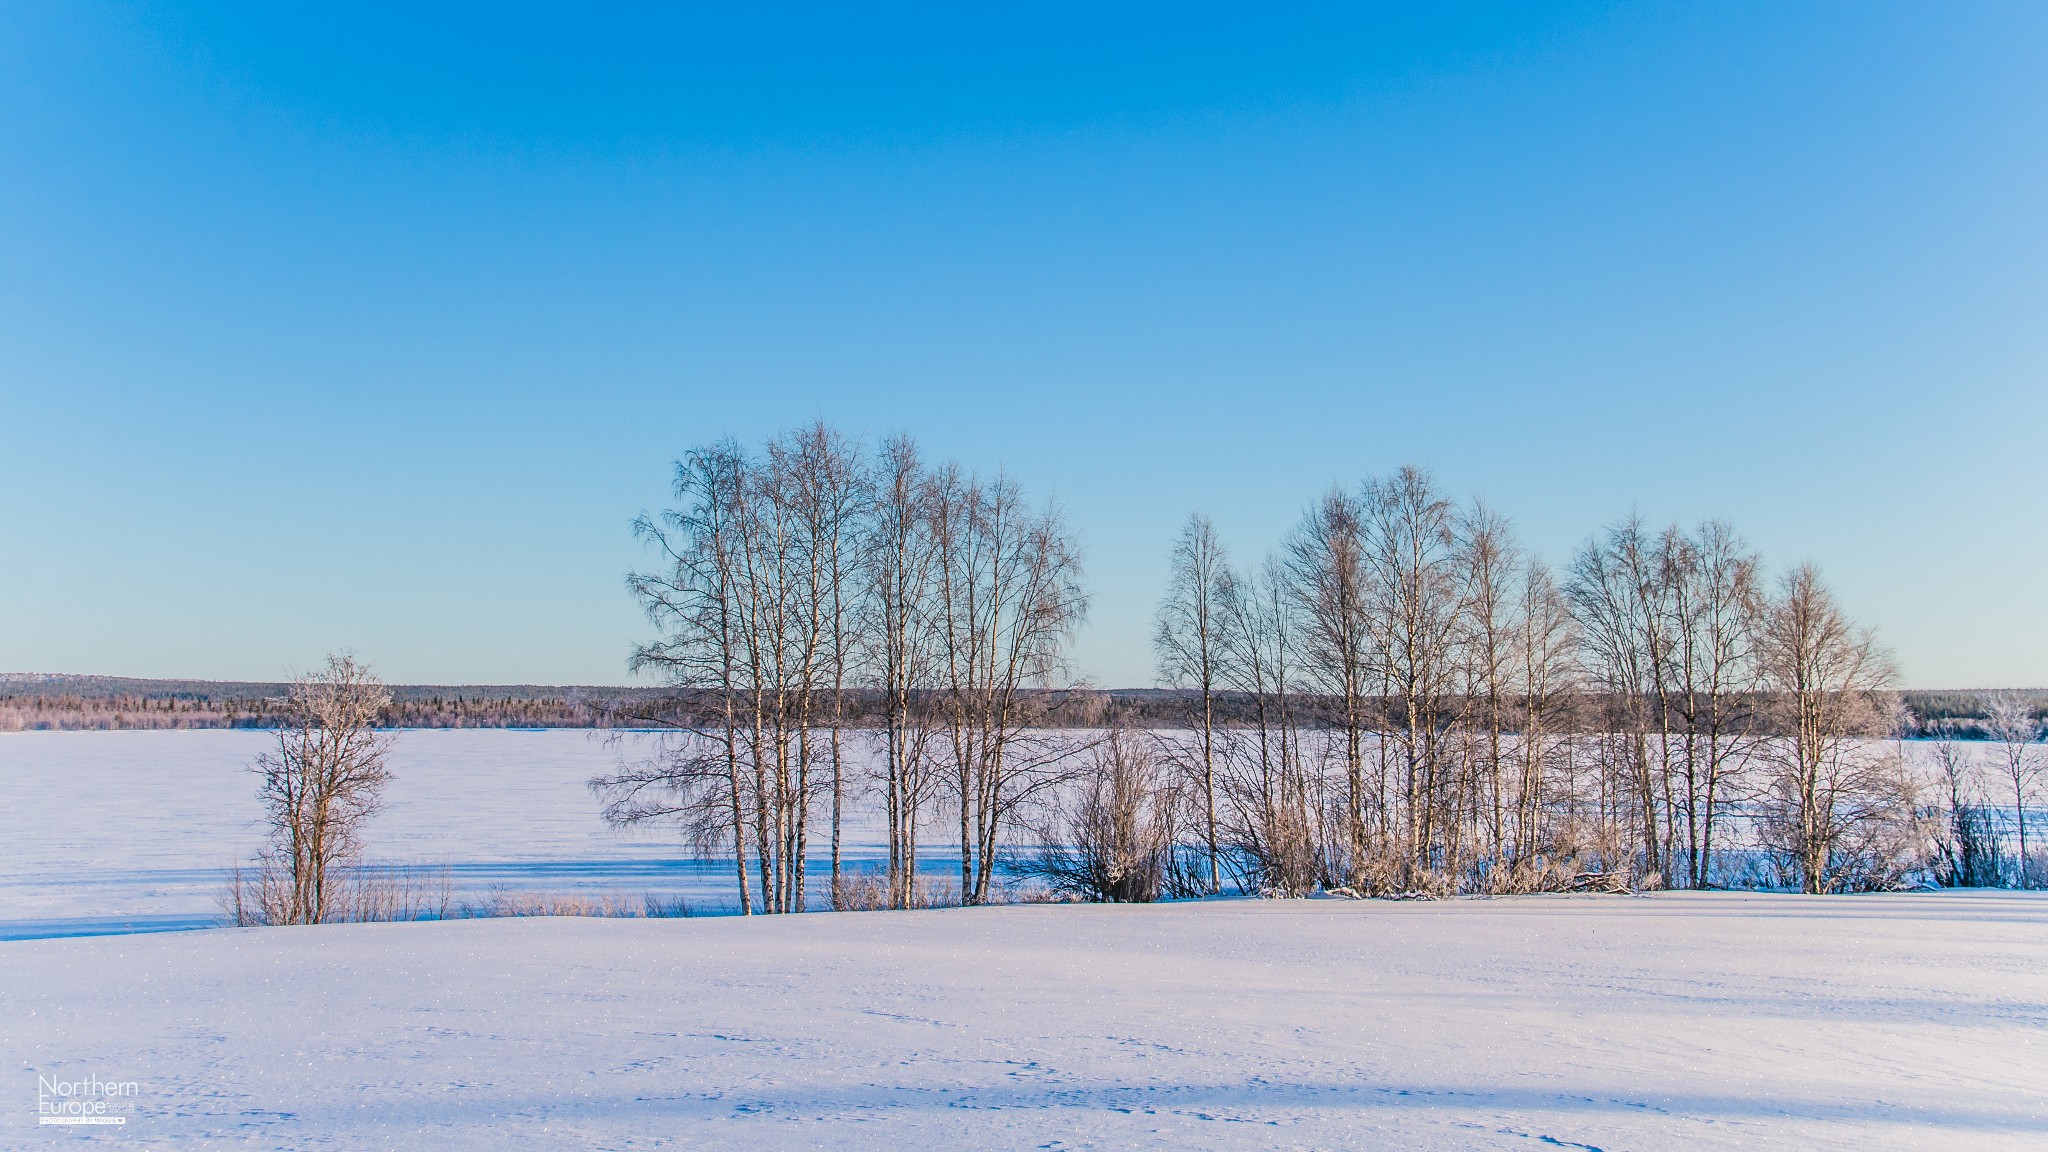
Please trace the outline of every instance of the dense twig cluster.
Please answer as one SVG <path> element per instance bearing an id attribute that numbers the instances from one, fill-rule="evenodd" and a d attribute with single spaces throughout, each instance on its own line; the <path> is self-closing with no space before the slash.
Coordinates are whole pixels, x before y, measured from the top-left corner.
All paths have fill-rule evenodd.
<path id="1" fill-rule="evenodd" d="M 1203 857 L 1177 851 L 1186 831 L 1181 823 L 1186 813 L 1205 810 L 1188 802 L 1193 795 L 1182 790 L 1183 780 L 1156 756 L 1155 742 L 1132 730 L 1116 726 L 1091 745 L 1082 771 L 1066 794 L 1045 807 L 1035 825 L 1036 847 L 1018 860 L 1019 871 L 1047 883 L 1054 893 L 1102 902 L 1149 902 L 1159 898 L 1201 895 L 1215 888 L 1213 874 L 1194 867 Z"/>
<path id="2" fill-rule="evenodd" d="M 1933 727 L 1937 802 L 1927 810 L 1935 825 L 1934 872 L 1940 884 L 1962 887 L 2040 887 L 2048 883 L 2048 853 L 2040 852 L 2030 838 L 2030 808 L 2048 764 L 2048 748 L 2041 744 L 2048 729 L 2020 693 L 1992 693 L 1978 730 L 1992 742 L 1989 764 L 1980 763 L 1958 739 L 1967 722 L 1949 719 Z M 2006 846 L 2010 839 L 2018 841 L 2010 852 Z"/>

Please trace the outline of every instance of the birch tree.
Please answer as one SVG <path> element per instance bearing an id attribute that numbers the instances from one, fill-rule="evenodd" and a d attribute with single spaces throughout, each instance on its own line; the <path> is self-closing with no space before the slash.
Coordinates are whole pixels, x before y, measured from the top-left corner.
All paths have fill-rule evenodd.
<path id="1" fill-rule="evenodd" d="M 1229 564 L 1211 521 L 1200 513 L 1189 516 L 1170 554 L 1168 590 L 1155 616 L 1154 645 L 1160 682 L 1169 687 L 1191 689 L 1197 693 L 1192 719 L 1198 744 L 1194 774 L 1203 807 L 1209 886 L 1211 893 L 1221 891 L 1217 806 L 1216 697 L 1220 658 L 1219 603 Z"/>
<path id="2" fill-rule="evenodd" d="M 844 774 L 842 725 L 853 646 L 859 519 L 864 500 L 859 458 L 852 445 L 821 425 L 775 438 L 758 455 L 729 440 L 691 453 L 676 467 L 676 507 L 635 527 L 666 561 L 661 570 L 629 576 L 628 585 L 661 635 L 633 653 L 633 669 L 660 673 L 679 693 L 677 706 L 664 721 L 674 735 L 653 757 L 592 781 L 613 824 L 675 820 L 702 850 L 731 849 L 742 914 L 805 910 L 811 810 L 820 793 L 833 802 L 835 871 Z"/>
<path id="3" fill-rule="evenodd" d="M 1365 886 L 1369 851 L 1365 813 L 1370 802 L 1364 772 L 1364 742 L 1368 724 L 1368 695 L 1375 668 L 1364 559 L 1363 516 L 1358 499 L 1334 487 L 1305 517 L 1288 542 L 1286 560 L 1290 591 L 1300 614 L 1304 665 L 1315 686 L 1334 700 L 1336 725 L 1343 741 L 1343 818 L 1346 850 L 1345 873 L 1353 886 Z M 1384 833 L 1384 807 L 1375 805 Z"/>
<path id="4" fill-rule="evenodd" d="M 1518 619 L 1517 578 L 1524 562 L 1505 517 L 1476 500 L 1462 516 L 1459 531 L 1463 585 L 1463 632 L 1456 644 L 1463 655 L 1467 740 L 1473 750 L 1467 795 L 1473 811 L 1484 818 L 1489 875 L 1509 857 L 1509 828 L 1512 786 L 1507 774 L 1507 740 L 1513 721 L 1509 699 L 1516 676 Z"/>
<path id="5" fill-rule="evenodd" d="M 628 665 L 636 673 L 653 673 L 685 696 L 668 710 L 647 710 L 633 718 L 640 726 L 657 725 L 668 733 L 653 756 L 596 777 L 589 783 L 603 801 L 602 817 L 613 826 L 673 821 L 699 852 L 731 851 L 740 913 L 749 916 L 756 911 L 749 875 L 756 811 L 762 803 L 751 761 L 759 742 L 747 742 L 747 614 L 742 588 L 740 524 L 751 464 L 737 442 L 727 440 L 689 453 L 676 467 L 672 485 L 677 504 L 657 517 L 644 514 L 634 522 L 635 535 L 659 552 L 663 566 L 627 576 L 627 584 L 658 637 L 634 649 Z"/>
<path id="6" fill-rule="evenodd" d="M 2009 789 L 2018 839 L 2018 861 L 2015 885 L 2023 888 L 2033 886 L 2032 861 L 2028 842 L 2027 805 L 2041 772 L 2040 760 L 2043 729 L 2020 696 L 2002 692 L 1991 699 L 1985 729 L 1998 748 L 1997 764 L 2003 784 Z"/>
<path id="7" fill-rule="evenodd" d="M 1709 886 L 1715 837 L 1731 780 L 1746 761 L 1757 734 L 1752 700 L 1757 684 L 1756 645 L 1763 607 L 1756 554 L 1723 522 L 1709 520 L 1688 537 L 1670 533 L 1661 565 L 1671 612 L 1673 684 L 1661 704 L 1680 721 L 1682 749 L 1679 806 L 1684 828 L 1684 870 L 1675 878 L 1693 889 Z"/>
<path id="8" fill-rule="evenodd" d="M 1304 762 L 1297 700 L 1295 606 L 1285 566 L 1272 556 L 1260 567 L 1245 575 L 1225 568 L 1216 591 L 1219 683 L 1249 702 L 1249 725 L 1228 731 L 1224 745 L 1225 789 L 1232 801 L 1235 854 L 1257 869 L 1249 879 L 1259 888 L 1303 896 L 1327 878 L 1316 850 L 1322 835 L 1318 823 L 1323 805 L 1322 791 Z"/>
<path id="9" fill-rule="evenodd" d="M 932 484 L 913 441 L 901 435 L 884 443 L 873 484 L 863 568 L 869 583 L 863 628 L 864 666 L 880 694 L 883 809 L 886 829 L 886 876 L 891 907 L 908 908 L 917 900 L 918 834 L 925 806 L 935 790 L 932 695 L 940 639 L 933 583 L 936 571 Z"/>
<path id="10" fill-rule="evenodd" d="M 799 833 L 793 855 L 800 869 L 805 854 L 810 763 L 818 762 L 829 771 L 830 849 L 830 885 L 835 894 L 841 890 L 842 829 L 846 768 L 845 751 L 846 701 L 855 648 L 859 595 L 868 588 L 859 576 L 862 518 L 868 507 L 868 480 L 853 444 L 820 422 L 771 443 L 768 454 L 770 501 L 787 504 L 795 528 L 800 610 L 795 682 L 798 779 Z M 814 733 L 821 724 L 825 728 L 826 748 L 813 747 Z"/>
<path id="11" fill-rule="evenodd" d="M 1457 644 L 1466 619 L 1464 576 L 1470 569 L 1470 559 L 1461 560 L 1455 510 L 1424 472 L 1410 467 L 1368 485 L 1365 560 L 1369 601 L 1368 619 L 1385 669 L 1392 741 L 1401 758 L 1398 797 L 1404 822 L 1397 830 L 1401 847 L 1403 887 L 1413 887 L 1434 876 L 1456 872 L 1460 853 L 1460 783 L 1445 755 L 1445 738 L 1456 717 Z"/>
<path id="12" fill-rule="evenodd" d="M 1518 776 L 1515 799 L 1515 825 L 1509 885 L 1519 891 L 1543 886 L 1546 850 L 1563 857 L 1571 853 L 1570 832 L 1550 827 L 1551 798 L 1548 789 L 1554 760 L 1563 760 L 1567 777 L 1573 753 L 1571 741 L 1576 729 L 1579 680 L 1578 638 L 1569 605 L 1547 566 L 1531 561 L 1521 569 L 1515 630 L 1518 712 Z M 1567 787 L 1564 799 L 1569 806 L 1572 790 Z M 1563 822 L 1569 823 L 1569 808 Z"/>
<path id="13" fill-rule="evenodd" d="M 1606 709 L 1600 720 L 1607 765 L 1620 767 L 1630 803 L 1625 815 L 1641 848 L 1637 869 L 1645 884 L 1660 885 L 1666 869 L 1660 834 L 1659 776 L 1653 759 L 1652 738 L 1667 721 L 1659 704 L 1664 684 L 1664 644 L 1662 602 L 1655 547 L 1639 516 L 1631 516 L 1583 547 L 1573 559 L 1565 591 Z"/>
<path id="14" fill-rule="evenodd" d="M 1079 556 L 1056 509 L 1027 507 L 1016 483 L 1004 475 L 984 482 L 950 466 L 935 476 L 930 511 L 935 557 L 935 602 L 940 625 L 940 676 L 959 825 L 962 902 L 976 905 L 989 899 L 1001 837 L 1021 806 L 1057 782 L 1051 770 L 1068 755 L 1064 742 L 1035 729 L 1046 701 L 1032 690 L 1049 688 L 1063 668 L 1074 631 L 1085 615 L 1088 599 L 1081 586 Z"/>
<path id="15" fill-rule="evenodd" d="M 318 924 L 339 917 L 347 906 L 345 867 L 360 858 L 362 825 L 381 805 L 383 790 L 392 777 L 385 763 L 393 738 L 376 727 L 390 700 L 389 692 L 368 667 L 347 653 L 329 656 L 322 670 L 295 679 L 288 691 L 274 751 L 259 757 L 255 765 L 269 838 L 253 902 L 246 897 L 238 878 L 234 893 L 236 920 L 241 923 Z"/>
<path id="16" fill-rule="evenodd" d="M 1872 740 L 1887 733 L 1889 717 L 1883 693 L 1894 674 L 1888 657 L 1868 631 L 1859 629 L 1840 611 L 1830 590 L 1810 564 L 1789 572 L 1765 611 L 1758 645 L 1764 684 L 1776 723 L 1776 737 L 1766 742 L 1761 757 L 1772 773 L 1765 801 L 1768 833 L 1792 864 L 1803 892 L 1822 893 L 1849 887 L 1864 856 L 1855 850 L 1883 833 L 1883 823 L 1900 812 L 1900 779 L 1895 755 Z"/>

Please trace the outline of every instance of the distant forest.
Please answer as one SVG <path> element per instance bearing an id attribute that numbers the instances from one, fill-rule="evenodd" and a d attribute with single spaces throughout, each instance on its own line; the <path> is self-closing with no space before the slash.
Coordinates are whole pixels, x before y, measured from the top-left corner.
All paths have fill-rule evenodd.
<path id="1" fill-rule="evenodd" d="M 279 726 L 290 686 L 286 683 L 147 679 L 93 676 L 0 674 L 0 731 L 79 730 L 265 729 Z M 660 728 L 692 726 L 716 710 L 712 694 L 662 687 L 513 685 L 393 685 L 384 724 L 394 728 Z M 1193 690 L 1072 688 L 1046 691 L 1052 705 L 1043 712 L 1050 727 L 1094 728 L 1113 720 L 1135 727 L 1179 728 L 1187 724 Z M 1901 737 L 1925 736 L 1945 724 L 1960 739 L 1983 739 L 1993 695 L 2022 697 L 2037 717 L 2048 717 L 2048 688 L 2016 692 L 1981 690 L 1922 690 L 1897 693 L 1903 708 Z M 1252 700 L 1242 693 L 1218 693 L 1219 722 L 1249 722 Z M 848 713 L 881 715 L 879 693 L 847 691 Z M 1304 715 L 1317 715 L 1319 698 L 1301 693 Z"/>
<path id="2" fill-rule="evenodd" d="M 286 717 L 288 683 L 142 679 L 92 676 L 22 676 L 0 676 L 0 731 L 45 730 L 275 729 Z M 608 726 L 615 716 L 652 704 L 669 694 L 664 690 L 623 687 L 508 685 L 477 686 L 393 685 L 384 723 L 397 728 L 592 728 Z"/>

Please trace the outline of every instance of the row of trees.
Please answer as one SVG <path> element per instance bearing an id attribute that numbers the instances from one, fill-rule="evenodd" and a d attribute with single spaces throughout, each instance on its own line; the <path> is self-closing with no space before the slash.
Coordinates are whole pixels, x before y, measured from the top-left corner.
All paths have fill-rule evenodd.
<path id="1" fill-rule="evenodd" d="M 1817 892 L 1884 886 L 1926 860 L 1932 817 L 1888 735 L 1898 725 L 1890 659 L 1809 565 L 1767 579 L 1757 554 L 1725 523 L 1656 528 L 1633 516 L 1598 533 L 1556 571 L 1527 552 L 1504 517 L 1481 502 L 1455 502 L 1413 467 L 1326 494 L 1263 562 L 1240 568 L 1205 517 L 1192 517 L 1178 539 L 1154 637 L 1161 677 L 1188 705 L 1177 732 L 1053 732 L 1071 639 L 1087 608 L 1077 554 L 1057 509 L 1028 501 L 1013 480 L 926 461 L 907 437 L 868 449 L 818 424 L 752 447 L 728 440 L 693 451 L 675 469 L 675 507 L 636 526 L 662 563 L 628 580 L 658 634 L 632 661 L 680 691 L 633 719 L 673 730 L 658 754 L 591 781 L 612 823 L 680 822 L 702 852 L 729 854 L 742 912 L 803 911 L 816 884 L 808 862 L 826 856 L 832 904 L 918 905 L 931 837 L 956 855 L 960 901 L 990 900 L 1006 848 L 1033 840 L 1032 867 L 1059 884 L 1109 899 L 1239 889 L 1376 893 L 1541 890 L 1586 881 L 1662 888 L 1771 883 Z M 854 799 L 872 799 L 887 845 L 881 877 L 849 877 L 840 849 Z"/>
<path id="2" fill-rule="evenodd" d="M 613 824 L 679 820 L 702 849 L 731 853 L 742 913 L 804 911 L 815 813 L 829 813 L 831 887 L 837 904 L 845 884 L 840 848 L 850 784 L 849 742 L 877 742 L 887 849 L 885 903 L 901 908 L 919 902 L 919 837 L 942 798 L 956 819 L 960 899 L 973 904 L 990 898 L 1003 837 L 1034 797 L 1057 783 L 1066 743 L 1048 738 L 1039 722 L 1048 698 L 1035 690 L 1060 682 L 1071 635 L 1087 609 L 1078 556 L 1056 508 L 1029 503 L 1014 480 L 926 462 L 909 438 L 893 438 L 872 454 L 821 424 L 751 449 L 729 440 L 692 452 L 676 467 L 674 509 L 639 521 L 636 531 L 664 557 L 660 569 L 631 576 L 628 585 L 661 635 L 635 651 L 632 666 L 708 696 L 714 706 L 646 716 L 677 730 L 660 755 L 592 781 Z M 875 714 L 854 715 L 855 699 L 876 702 Z"/>
<path id="3" fill-rule="evenodd" d="M 1023 833 L 1036 848 L 1012 859 L 1060 888 L 1105 900 L 1242 890 L 1379 892 L 1534 891 L 1593 877 L 1646 886 L 1711 887 L 1761 848 L 1774 873 L 1734 877 L 1821 892 L 1886 885 L 1919 864 L 1948 884 L 2033 883 L 2028 804 L 2042 771 L 2042 726 L 2019 696 L 1993 697 L 1980 726 L 1996 752 L 1987 768 L 1941 729 L 1928 804 L 1887 735 L 1899 726 L 1886 653 L 1847 619 L 1810 565 L 1766 582 L 1757 555 L 1724 523 L 1655 530 L 1632 516 L 1589 540 L 1558 575 L 1518 545 L 1506 520 L 1482 503 L 1455 504 L 1414 468 L 1326 494 L 1260 566 L 1238 569 L 1206 517 L 1192 516 L 1177 541 L 1154 636 L 1162 682 L 1183 688 L 1182 728 L 1143 734 L 1112 714 L 1091 734 L 1066 729 L 1091 700 L 1061 697 L 1065 653 L 1087 606 L 1075 549 L 1055 508 L 1027 503 L 1014 481 L 926 463 L 904 437 L 870 452 L 818 424 L 751 450 L 729 440 L 692 453 L 676 469 L 677 508 L 636 525 L 665 563 L 628 581 L 661 635 L 633 658 L 683 691 L 636 717 L 673 728 L 658 755 L 593 781 L 613 823 L 680 820 L 704 851 L 729 851 L 742 912 L 803 911 L 816 815 L 828 813 L 832 906 L 921 904 L 920 835 L 954 821 L 961 901 L 988 901 L 1005 851 Z M 241 923 L 314 923 L 348 914 L 360 831 L 388 780 L 392 693 L 354 657 L 340 654 L 273 701 L 278 747 L 256 763 L 271 838 L 252 871 L 232 884 L 231 913 Z M 842 870 L 842 835 L 854 795 L 878 794 L 888 849 L 881 883 Z M 1726 851 L 1732 824 L 1745 851 Z"/>
<path id="4" fill-rule="evenodd" d="M 1589 870 L 1621 873 L 1640 885 L 1701 887 L 1716 883 L 1717 845 L 1738 817 L 1798 886 L 1814 893 L 1888 882 L 1901 866 L 1914 807 L 1910 779 L 1881 737 L 1892 729 L 1891 664 L 1870 633 L 1848 621 L 1816 570 L 1802 565 L 1767 583 L 1756 554 L 1724 523 L 1654 529 L 1634 516 L 1597 535 L 1557 574 L 1518 545 L 1505 518 L 1481 502 L 1454 503 L 1422 471 L 1410 468 L 1319 499 L 1277 552 L 1248 571 L 1232 566 L 1208 519 L 1195 515 L 1178 538 L 1155 638 L 1163 682 L 1189 689 L 1191 737 L 1168 746 L 1199 812 L 1199 844 L 1213 890 L 1231 870 L 1242 885 L 1299 892 L 1318 885 L 1370 892 L 1540 889 Z M 1217 722 L 1225 704 L 1244 722 Z"/>

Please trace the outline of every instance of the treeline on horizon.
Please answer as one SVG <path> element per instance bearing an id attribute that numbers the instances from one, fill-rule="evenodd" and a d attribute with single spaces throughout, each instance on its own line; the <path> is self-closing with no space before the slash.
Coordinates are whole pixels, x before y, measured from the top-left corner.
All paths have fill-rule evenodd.
<path id="1" fill-rule="evenodd" d="M 78 676 L 15 676 L 0 680 L 0 731 L 59 730 L 276 729 L 291 722 L 290 685 L 284 683 L 165 680 Z M 668 689 L 529 685 L 401 685 L 390 687 L 390 700 L 380 711 L 380 725 L 395 728 L 599 728 L 611 726 L 613 719 L 671 694 Z"/>
<path id="2" fill-rule="evenodd" d="M 275 729 L 286 722 L 288 684 L 260 682 L 157 680 L 122 677 L 52 676 L 0 681 L 0 731 Z M 658 729 L 697 726 L 721 711 L 713 691 L 671 687 L 394 685 L 380 721 L 384 727 L 434 729 L 471 728 Z M 1142 728 L 1172 728 L 1187 724 L 1191 690 L 1068 688 L 1029 690 L 1049 697 L 1041 715 L 1049 728 L 1097 728 L 1113 722 Z M 1993 739 L 1987 726 L 1995 700 L 2018 698 L 2036 719 L 2048 719 L 2048 689 L 2017 690 L 1908 690 L 1897 693 L 1901 738 L 1947 737 L 1971 742 Z M 1256 720 L 1253 695 L 1224 689 L 1215 693 L 1217 724 L 1243 726 Z M 871 689 L 846 689 L 845 712 L 858 723 L 880 722 L 882 694 Z M 1332 715 L 1333 698 L 1293 691 L 1294 704 L 1311 725 Z M 1593 698 L 1588 716 L 1604 712 Z"/>

